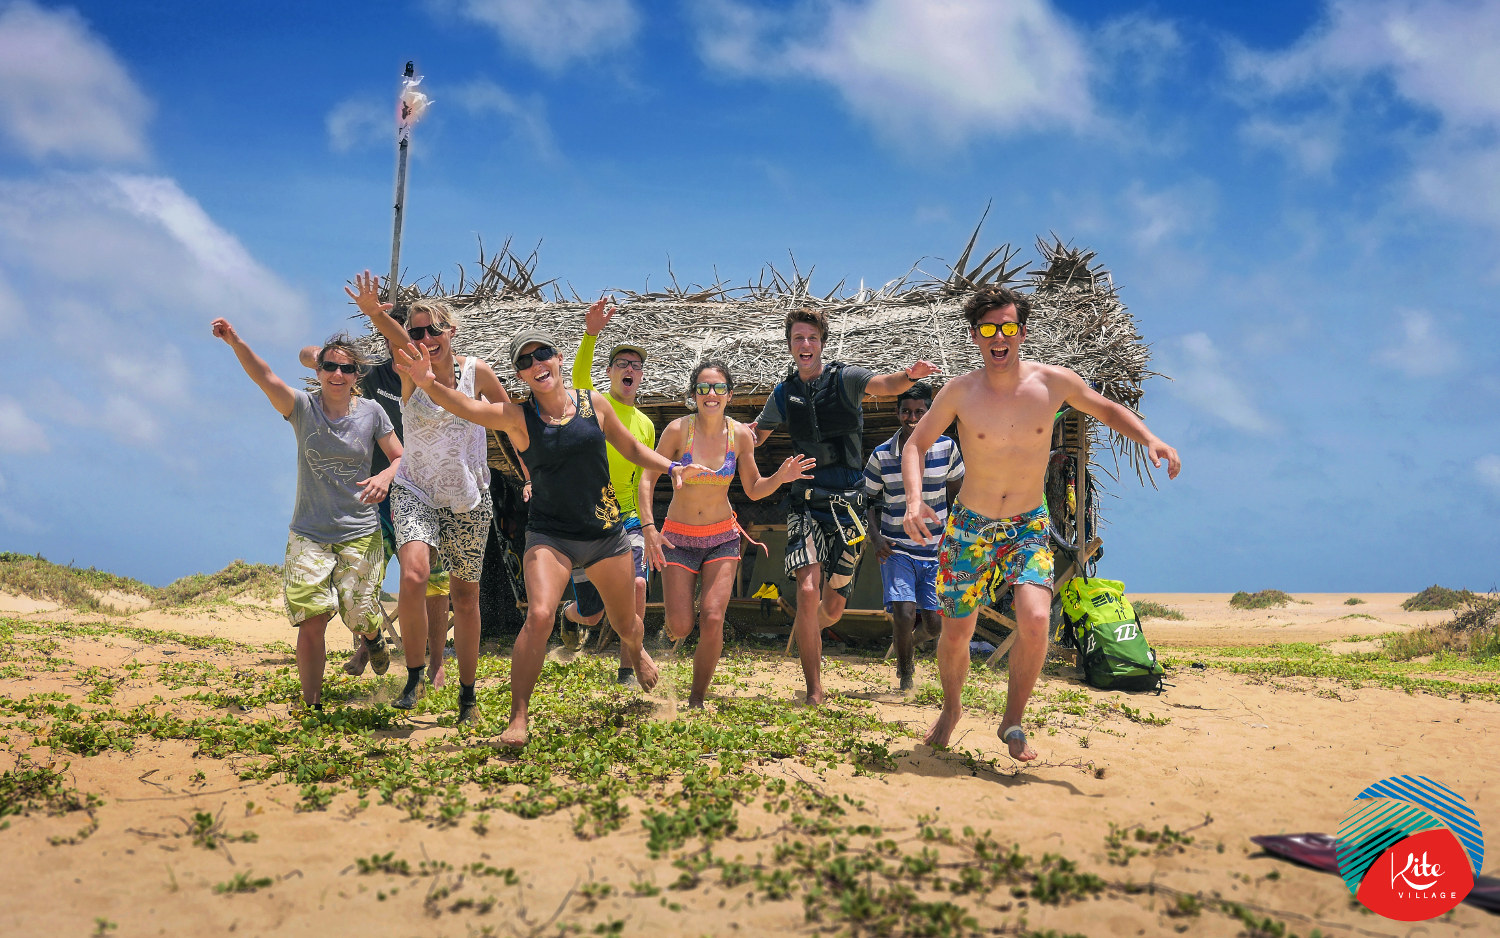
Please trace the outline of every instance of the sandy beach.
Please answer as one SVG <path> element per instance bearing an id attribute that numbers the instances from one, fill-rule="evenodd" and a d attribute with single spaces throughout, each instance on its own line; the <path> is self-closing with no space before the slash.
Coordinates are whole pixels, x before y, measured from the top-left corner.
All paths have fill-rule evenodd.
<path id="1" fill-rule="evenodd" d="M 889 908 L 897 880 L 928 905 L 917 908 L 931 934 L 1240 935 L 1265 918 L 1301 935 L 1493 935 L 1498 919 L 1470 907 L 1410 928 L 1357 907 L 1340 879 L 1265 856 L 1248 838 L 1261 833 L 1335 832 L 1355 793 L 1376 780 L 1401 773 L 1429 775 L 1463 794 L 1492 838 L 1500 835 L 1492 766 L 1500 720 L 1493 673 L 1425 673 L 1419 661 L 1399 677 L 1375 680 L 1336 671 L 1325 677 L 1247 668 L 1253 646 L 1300 642 L 1321 663 L 1386 633 L 1445 620 L 1450 613 L 1403 613 L 1404 594 L 1305 594 L 1280 609 L 1232 610 L 1223 594 L 1140 595 L 1182 611 L 1184 620 L 1147 619 L 1147 636 L 1172 665 L 1165 694 L 1113 694 L 1086 687 L 1064 661 L 1047 667 L 1028 713 L 1042 759 L 1023 769 L 994 737 L 1005 674 L 975 664 L 974 701 L 946 753 L 919 742 L 935 711 L 937 673 L 930 655 L 920 659 L 916 695 L 897 693 L 893 666 L 875 656 L 832 655 L 826 667 L 833 720 L 859 721 L 864 756 L 823 759 L 814 740 L 793 751 L 751 753 L 744 763 L 764 787 L 733 802 L 734 821 L 674 840 L 643 820 L 670 813 L 697 772 L 730 780 L 741 756 L 703 746 L 696 764 L 620 790 L 617 828 L 596 833 L 596 807 L 472 808 L 488 796 L 528 805 L 526 784 L 464 784 L 424 804 L 359 784 L 359 772 L 295 736 L 301 720 L 289 714 L 292 633 L 273 604 L 247 602 L 123 615 L 82 614 L 26 597 L 1 596 L 4 770 L 50 765 L 85 804 L 53 814 L 41 806 L 9 816 L 0 835 L 11 874 L 0 881 L 0 922 L 6 934 L 432 935 L 914 933 L 911 902 L 891 921 L 831 901 L 838 877 L 809 856 L 883 857 L 908 872 L 848 874 L 880 886 Z M 706 715 L 678 708 L 687 681 L 680 662 L 652 695 L 602 685 L 589 691 L 624 733 L 639 721 L 664 742 L 752 711 L 795 722 L 799 669 L 776 650 L 729 648 Z M 452 729 L 452 702 L 405 718 L 375 704 L 393 695 L 395 677 L 333 680 L 339 714 L 387 713 L 358 736 L 363 743 L 473 759 L 515 773 L 528 760 L 488 748 L 506 704 L 503 657 L 485 664 L 479 692 L 488 724 L 473 733 Z M 326 755 L 326 782 L 263 769 L 270 756 L 234 741 L 245 726 L 279 727 L 276 745 L 301 746 L 302 771 Z M 537 707 L 587 675 L 613 673 L 609 658 L 566 661 L 543 675 Z M 985 862 L 983 835 L 1026 858 L 1003 880 Z M 774 782 L 803 793 L 802 809 L 778 806 Z M 955 928 L 941 930 L 942 902 L 958 908 Z M 335 624 L 329 648 L 347 647 Z"/>

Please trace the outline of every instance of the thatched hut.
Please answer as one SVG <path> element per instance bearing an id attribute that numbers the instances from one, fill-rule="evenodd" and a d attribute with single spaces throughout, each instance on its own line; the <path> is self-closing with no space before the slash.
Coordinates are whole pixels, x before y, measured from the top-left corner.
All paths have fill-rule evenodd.
<path id="1" fill-rule="evenodd" d="M 824 359 L 862 364 L 879 372 L 899 370 L 918 358 L 930 360 L 942 368 L 933 385 L 980 365 L 959 310 L 966 297 L 981 286 L 1006 282 L 1029 292 L 1034 303 L 1023 356 L 1072 368 L 1109 398 L 1137 409 L 1151 356 L 1109 275 L 1092 253 L 1053 238 L 1037 240 L 1039 262 L 1032 270 L 1007 244 L 976 260 L 977 229 L 960 256 L 937 277 L 916 268 L 882 287 L 812 293 L 810 276 L 793 263 L 789 274 L 767 266 L 759 281 L 739 287 L 672 284 L 656 292 L 613 291 L 621 308 L 599 345 L 633 342 L 649 351 L 638 404 L 659 427 L 686 412 L 685 393 L 692 366 L 707 356 L 727 361 L 736 377 L 731 416 L 749 422 L 790 365 L 782 325 L 787 309 L 821 306 L 831 319 Z M 463 316 L 454 348 L 490 361 L 513 394 L 526 393 L 505 360 L 510 337 L 525 326 L 544 325 L 564 342 L 564 371 L 571 369 L 573 345 L 565 338 L 581 334 L 588 300 L 535 276 L 537 255 L 521 258 L 506 247 L 486 258 L 482 245 L 476 278 L 460 266 L 458 283 L 450 288 L 438 278 L 399 290 L 402 302 L 420 295 L 445 297 Z M 1081 550 L 1085 562 L 1098 550 L 1095 477 L 1099 469 L 1118 479 L 1121 460 L 1145 480 L 1147 467 L 1138 446 L 1101 430 L 1081 414 L 1066 411 L 1056 422 L 1054 470 L 1048 489 L 1059 541 Z M 513 608 L 523 593 L 515 551 L 504 557 L 507 539 L 517 545 L 524 514 L 502 442 L 491 434 L 499 535 L 485 561 L 487 628 L 519 623 Z M 773 498 L 750 504 L 736 484 L 730 491 L 742 524 L 771 547 L 769 557 L 747 550 L 736 595 L 745 597 L 764 579 L 783 584 L 784 517 Z M 886 441 L 897 428 L 893 398 L 866 400 L 865 452 Z M 867 555 L 850 608 L 879 616 L 880 578 Z M 772 472 L 791 451 L 786 434 L 776 433 L 756 454 L 763 472 Z M 596 360 L 595 387 L 605 388 L 603 353 Z M 1082 532 L 1071 506 L 1084 505 Z"/>

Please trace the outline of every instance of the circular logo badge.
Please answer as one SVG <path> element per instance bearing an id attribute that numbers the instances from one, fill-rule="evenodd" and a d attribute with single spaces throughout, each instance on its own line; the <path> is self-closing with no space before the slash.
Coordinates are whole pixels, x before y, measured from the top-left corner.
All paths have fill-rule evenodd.
<path id="1" fill-rule="evenodd" d="M 1340 829 L 1336 848 L 1340 875 L 1361 904 L 1382 916 L 1401 921 L 1428 920 L 1451 910 L 1470 893 L 1483 859 L 1483 836 L 1473 812 L 1462 797 L 1443 785 L 1421 776 L 1400 776 L 1383 780 L 1361 791 Z"/>

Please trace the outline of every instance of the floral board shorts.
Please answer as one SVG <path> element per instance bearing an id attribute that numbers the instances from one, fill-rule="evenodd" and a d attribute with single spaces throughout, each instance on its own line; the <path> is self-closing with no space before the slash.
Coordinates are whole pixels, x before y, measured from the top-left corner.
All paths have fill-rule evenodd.
<path id="1" fill-rule="evenodd" d="M 947 520 L 939 551 L 936 588 L 943 615 L 949 618 L 963 618 L 973 614 L 980 604 L 988 601 L 1000 583 L 1041 585 L 1051 588 L 1054 560 L 1049 538 L 1049 516 L 1045 504 L 1027 513 L 1006 519 L 993 519 L 977 514 L 956 501 Z"/>
<path id="2" fill-rule="evenodd" d="M 382 620 L 379 604 L 379 592 L 384 570 L 385 550 L 379 530 L 361 537 L 335 544 L 320 544 L 290 531 L 286 549 L 283 582 L 286 614 L 291 624 L 296 627 L 311 617 L 337 612 L 350 631 L 365 634 L 378 631 Z"/>
<path id="3" fill-rule="evenodd" d="M 492 500 L 488 487 L 483 489 L 480 503 L 471 511 L 460 513 L 427 505 L 403 486 L 393 485 L 390 491 L 398 549 L 411 541 L 421 541 L 436 550 L 439 559 L 452 577 L 471 582 L 479 582 L 493 513 Z"/>
<path id="4" fill-rule="evenodd" d="M 700 573 L 703 566 L 710 563 L 740 559 L 740 536 L 738 524 L 731 518 L 721 522 L 704 525 L 688 525 L 669 519 L 664 522 L 662 534 L 673 546 L 663 546 L 663 555 L 667 564 L 684 568 L 695 574 Z"/>

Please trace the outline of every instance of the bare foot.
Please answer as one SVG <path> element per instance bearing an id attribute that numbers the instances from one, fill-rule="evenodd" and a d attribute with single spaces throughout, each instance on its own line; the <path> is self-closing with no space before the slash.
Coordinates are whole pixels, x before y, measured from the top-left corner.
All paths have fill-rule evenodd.
<path id="1" fill-rule="evenodd" d="M 705 706 L 704 700 L 700 698 L 694 698 L 690 696 L 689 700 L 687 705 L 689 709 L 704 710 Z"/>
<path id="2" fill-rule="evenodd" d="M 1022 762 L 1029 762 L 1038 758 L 1038 754 L 1029 743 L 1025 734 L 1020 726 L 1013 726 L 1004 730 L 998 735 L 1007 746 L 1012 759 Z"/>
<path id="3" fill-rule="evenodd" d="M 929 729 L 924 739 L 925 743 L 935 748 L 946 748 L 950 743 L 952 734 L 962 714 L 961 710 L 950 712 L 944 709 Z"/>
<path id="4" fill-rule="evenodd" d="M 805 705 L 811 707 L 821 706 L 824 701 L 824 695 L 821 687 L 814 689 L 811 688 L 806 692 Z"/>
<path id="5" fill-rule="evenodd" d="M 654 688 L 659 679 L 659 672 L 654 661 L 643 646 L 640 651 L 639 658 L 635 670 L 637 679 L 642 689 L 648 692 Z"/>
<path id="6" fill-rule="evenodd" d="M 369 652 L 365 643 L 361 641 L 351 657 L 343 667 L 343 671 L 350 676 L 358 677 L 363 674 L 366 669 L 369 658 Z"/>
<path id="7" fill-rule="evenodd" d="M 428 669 L 429 680 L 434 690 L 441 689 L 444 685 L 446 679 L 443 664 L 443 657 L 438 657 L 435 663 L 429 664 Z"/>
<path id="8" fill-rule="evenodd" d="M 506 730 L 499 738 L 499 743 L 503 746 L 510 748 L 517 749 L 524 747 L 528 740 L 528 720 L 527 715 L 521 714 L 512 718 Z"/>

